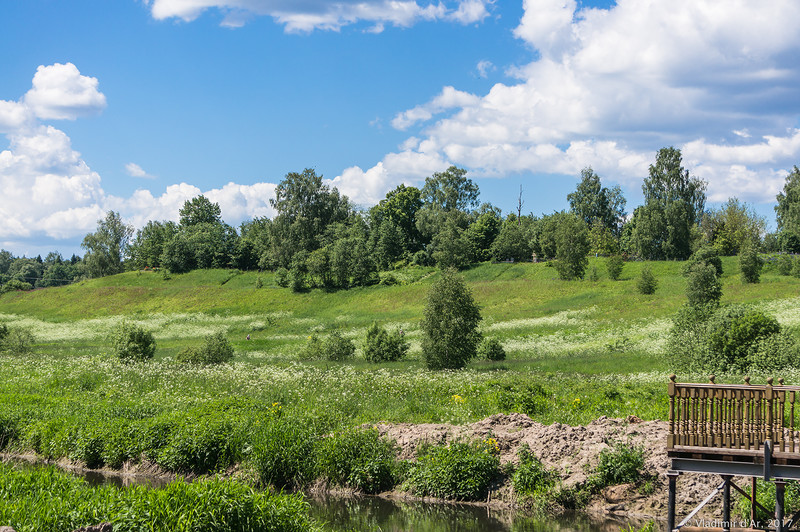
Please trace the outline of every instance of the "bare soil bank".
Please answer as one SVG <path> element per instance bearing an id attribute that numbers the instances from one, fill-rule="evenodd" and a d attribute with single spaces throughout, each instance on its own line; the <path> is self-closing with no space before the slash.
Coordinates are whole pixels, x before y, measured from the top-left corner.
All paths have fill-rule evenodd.
<path id="1" fill-rule="evenodd" d="M 394 439 L 400 447 L 401 458 L 411 458 L 418 442 L 443 443 L 460 439 L 495 438 L 498 443 L 503 463 L 517 461 L 517 451 L 522 444 L 527 444 L 535 455 L 547 466 L 558 471 L 565 486 L 570 487 L 585 481 L 590 471 L 597 466 L 599 453 L 617 441 L 623 441 L 644 447 L 646 472 L 657 476 L 656 490 L 651 495 L 642 495 L 633 486 L 623 485 L 608 488 L 589 505 L 588 512 L 665 519 L 667 503 L 667 471 L 670 465 L 666 452 L 667 422 L 661 421 L 643 422 L 637 418 L 617 419 L 602 417 L 586 426 L 572 426 L 561 424 L 544 425 L 533 421 L 526 414 L 509 414 L 498 414 L 469 425 L 427 424 L 379 424 L 375 426 L 384 436 Z M 700 503 L 721 482 L 717 476 L 692 474 L 681 476 L 678 481 L 678 516 L 685 515 Z M 721 495 L 720 500 L 710 503 L 704 511 L 706 517 L 721 517 Z M 510 503 L 510 494 L 501 490 L 491 497 Z"/>

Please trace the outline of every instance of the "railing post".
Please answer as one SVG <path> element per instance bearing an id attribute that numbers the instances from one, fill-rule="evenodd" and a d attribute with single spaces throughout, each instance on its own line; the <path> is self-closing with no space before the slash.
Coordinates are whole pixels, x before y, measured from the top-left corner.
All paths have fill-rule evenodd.
<path id="1" fill-rule="evenodd" d="M 673 374 L 669 376 L 670 382 L 668 387 L 669 405 L 669 431 L 667 443 L 667 448 L 672 449 L 675 444 L 675 396 L 676 386 L 675 388 L 676 375 Z"/>
<path id="2" fill-rule="evenodd" d="M 723 490 L 723 532 L 730 532 L 731 528 L 730 515 L 730 493 L 731 475 L 722 475 L 724 483 Z"/>
<path id="3" fill-rule="evenodd" d="M 776 495 L 775 516 L 776 532 L 783 532 L 784 528 L 784 508 L 785 482 L 779 481 L 775 481 L 776 489 Z"/>
<path id="4" fill-rule="evenodd" d="M 675 515 L 676 507 L 675 509 L 676 497 L 676 481 L 679 473 L 671 470 L 667 472 L 668 482 L 668 499 L 667 518 L 668 530 L 671 532 L 675 529 Z"/>

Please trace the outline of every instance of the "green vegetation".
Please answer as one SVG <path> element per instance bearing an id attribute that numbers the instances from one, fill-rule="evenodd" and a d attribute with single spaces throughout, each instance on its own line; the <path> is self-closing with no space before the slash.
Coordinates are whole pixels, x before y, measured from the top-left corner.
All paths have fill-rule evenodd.
<path id="1" fill-rule="evenodd" d="M 113 332 L 110 339 L 113 351 L 121 360 L 128 361 L 143 361 L 153 358 L 156 348 L 156 343 L 152 333 L 137 325 L 126 322 L 122 322 Z"/>
<path id="2" fill-rule="evenodd" d="M 234 356 L 234 349 L 226 337 L 223 332 L 217 332 L 206 336 L 201 346 L 189 346 L 180 351 L 176 357 L 178 361 L 196 364 L 218 364 L 230 361 Z"/>
<path id="3" fill-rule="evenodd" d="M 417 461 L 412 463 L 407 474 L 406 487 L 416 495 L 436 497 L 459 500 L 476 500 L 485 499 L 490 485 L 500 474 L 500 465 L 497 444 L 493 437 L 485 440 L 451 442 L 446 445 L 422 445 L 417 450 Z"/>
<path id="4" fill-rule="evenodd" d="M 150 489 L 143 486 L 134 486 L 123 489 L 110 486 L 92 487 L 83 480 L 52 467 L 20 469 L 2 462 L 0 469 L 0 522 L 12 527 L 18 532 L 60 532 L 107 522 L 112 523 L 114 530 L 126 531 L 143 530 L 162 532 L 205 530 L 299 532 L 322 530 L 309 517 L 309 507 L 300 495 L 280 495 L 257 491 L 239 481 L 210 478 L 191 482 L 175 481 L 162 488 Z"/>
<path id="5" fill-rule="evenodd" d="M 404 339 L 402 330 L 396 330 L 391 334 L 375 322 L 367 331 L 364 346 L 364 356 L 366 360 L 373 362 L 390 362 L 402 359 L 406 354 L 409 348 L 409 344 Z"/>
<path id="6" fill-rule="evenodd" d="M 636 287 L 639 292 L 644 295 L 650 295 L 654 294 L 658 286 L 658 281 L 648 264 L 641 268 L 639 276 L 636 283 Z"/>

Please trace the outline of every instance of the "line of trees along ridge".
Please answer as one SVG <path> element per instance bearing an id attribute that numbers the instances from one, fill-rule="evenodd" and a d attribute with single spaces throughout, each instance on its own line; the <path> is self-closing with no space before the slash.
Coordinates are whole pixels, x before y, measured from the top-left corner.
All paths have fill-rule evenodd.
<path id="1" fill-rule="evenodd" d="M 734 255 L 749 244 L 761 251 L 800 253 L 800 170 L 794 167 L 776 201 L 778 232 L 766 234 L 766 222 L 748 205 L 732 197 L 719 208 L 706 209 L 706 183 L 683 169 L 680 149 L 671 147 L 660 149 L 642 185 L 644 202 L 628 215 L 621 187 L 606 188 L 590 166 L 581 171 L 576 189 L 568 195 L 569 209 L 539 216 L 522 214 L 522 189 L 517 212 L 505 215 L 491 203 L 481 203 L 479 186 L 468 177 L 466 170 L 452 166 L 427 178 L 421 188 L 400 184 L 369 210 L 360 210 L 312 169 L 288 173 L 278 186 L 270 203 L 277 213 L 273 218 L 257 217 L 235 228 L 222 221 L 220 206 L 202 195 L 185 202 L 179 213 L 179 221 L 151 221 L 136 231 L 111 210 L 83 240 L 84 257 L 65 260 L 56 252 L 32 260 L 0 250 L 0 281 L 5 289 L 54 286 L 81 278 L 111 275 L 128 269 L 161 268 L 177 273 L 206 268 L 231 268 L 276 271 L 279 283 L 300 290 L 313 287 L 344 288 L 377 282 L 377 272 L 411 264 L 461 269 L 486 260 L 505 261 L 553 260 L 562 279 L 584 278 L 588 255 L 624 255 L 650 260 L 685 260 L 701 246 L 713 246 L 719 255 Z"/>

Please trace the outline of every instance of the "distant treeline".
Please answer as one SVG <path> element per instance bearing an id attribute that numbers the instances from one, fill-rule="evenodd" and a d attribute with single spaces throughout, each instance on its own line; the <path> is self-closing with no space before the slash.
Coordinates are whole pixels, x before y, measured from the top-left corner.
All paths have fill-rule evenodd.
<path id="1" fill-rule="evenodd" d="M 555 259 L 563 278 L 582 277 L 586 255 L 623 255 L 649 260 L 685 260 L 701 246 L 712 246 L 719 255 L 735 255 L 747 243 L 753 243 L 762 251 L 800 253 L 800 170 L 795 166 L 776 202 L 778 232 L 766 234 L 766 222 L 747 205 L 732 197 L 718 209 L 706 209 L 706 184 L 683 169 L 680 149 L 661 148 L 643 183 L 644 202 L 629 217 L 620 187 L 604 188 L 598 175 L 590 168 L 583 169 L 577 189 L 568 195 L 569 210 L 540 215 L 523 215 L 524 191 L 520 189 L 516 211 L 504 216 L 499 208 L 479 201 L 479 187 L 455 166 L 426 178 L 423 188 L 400 185 L 369 210 L 360 210 L 312 170 L 287 174 L 276 188 L 276 197 L 269 202 L 278 214 L 273 218 L 256 218 L 242 223 L 238 230 L 222 221 L 220 207 L 202 195 L 184 203 L 178 221 L 150 221 L 136 232 L 112 210 L 84 240 L 85 257 L 64 260 L 54 251 L 44 259 L 15 258 L 7 251 L 0 252 L 0 280 L 7 285 L 53 286 L 84 277 L 98 277 L 134 269 L 155 268 L 177 273 L 206 268 L 229 268 L 276 271 L 278 282 L 299 290 L 305 287 L 343 288 L 376 282 L 377 272 L 412 264 L 462 268 L 483 261 L 530 261 Z"/>

